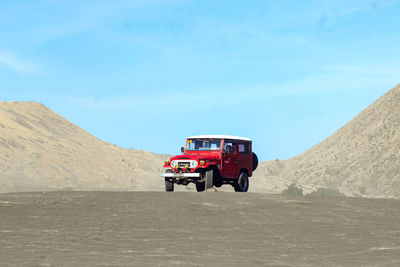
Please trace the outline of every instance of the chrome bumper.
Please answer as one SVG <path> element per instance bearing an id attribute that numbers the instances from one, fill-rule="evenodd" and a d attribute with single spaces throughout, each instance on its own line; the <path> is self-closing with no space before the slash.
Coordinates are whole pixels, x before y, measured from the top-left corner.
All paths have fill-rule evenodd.
<path id="1" fill-rule="evenodd" d="M 200 177 L 200 173 L 164 173 L 160 174 L 161 177 L 176 178 L 181 178 L 196 177 Z"/>

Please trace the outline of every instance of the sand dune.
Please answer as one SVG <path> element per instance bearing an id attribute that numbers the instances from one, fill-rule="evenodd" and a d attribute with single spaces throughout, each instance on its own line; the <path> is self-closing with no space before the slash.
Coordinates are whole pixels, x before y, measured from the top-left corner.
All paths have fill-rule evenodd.
<path id="1" fill-rule="evenodd" d="M 400 197 L 400 85 L 397 85 L 338 131 L 325 140 L 299 156 L 283 161 L 270 161 L 261 163 L 255 175 L 255 179 L 260 189 L 266 192 L 280 192 L 290 184 L 295 183 L 306 192 L 311 192 L 320 187 L 336 189 L 350 196 L 379 197 Z"/>
<path id="2" fill-rule="evenodd" d="M 0 192 L 31 191 L 71 189 L 78 190 L 100 189 L 109 190 L 162 190 L 164 185 L 159 176 L 163 162 L 168 156 L 155 154 L 144 151 L 121 148 L 100 140 L 96 138 L 44 106 L 38 103 L 18 102 L 0 102 Z"/>

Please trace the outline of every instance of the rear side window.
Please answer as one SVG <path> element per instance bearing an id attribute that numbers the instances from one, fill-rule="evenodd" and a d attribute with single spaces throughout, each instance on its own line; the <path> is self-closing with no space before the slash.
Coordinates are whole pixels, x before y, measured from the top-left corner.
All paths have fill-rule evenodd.
<path id="1" fill-rule="evenodd" d="M 241 143 L 239 144 L 238 145 L 238 150 L 239 154 L 249 154 L 250 152 L 250 144 L 246 143 L 246 144 Z"/>

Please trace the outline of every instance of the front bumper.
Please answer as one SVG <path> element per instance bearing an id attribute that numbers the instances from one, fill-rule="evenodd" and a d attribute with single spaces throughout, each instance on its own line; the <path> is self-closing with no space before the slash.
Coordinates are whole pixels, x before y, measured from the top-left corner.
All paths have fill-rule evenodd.
<path id="1" fill-rule="evenodd" d="M 200 177 L 200 173 L 163 173 L 159 175 L 162 177 L 175 178 L 191 178 Z"/>

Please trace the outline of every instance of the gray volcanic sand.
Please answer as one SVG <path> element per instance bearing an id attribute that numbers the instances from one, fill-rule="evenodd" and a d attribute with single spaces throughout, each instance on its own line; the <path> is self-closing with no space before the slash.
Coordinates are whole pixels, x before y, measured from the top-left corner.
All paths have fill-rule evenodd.
<path id="1" fill-rule="evenodd" d="M 193 266 L 202 265 L 225 266 L 238 266 L 271 265 L 275 266 L 298 265 L 344 265 L 353 266 L 400 265 L 400 201 L 392 199 L 334 198 L 300 197 L 246 193 L 207 192 L 203 193 L 183 192 L 167 193 L 161 192 L 51 192 L 47 193 L 17 193 L 0 195 L 0 265 L 45 265 L 68 266 L 117 265 L 153 266 L 170 265 Z"/>

